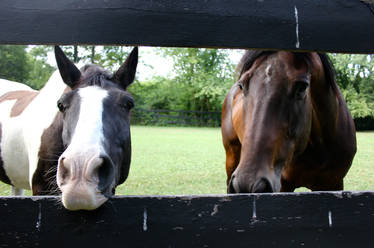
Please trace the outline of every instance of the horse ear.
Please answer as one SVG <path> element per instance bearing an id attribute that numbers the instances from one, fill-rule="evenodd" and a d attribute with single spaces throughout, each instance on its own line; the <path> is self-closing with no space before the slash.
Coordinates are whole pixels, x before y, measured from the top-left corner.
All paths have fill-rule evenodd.
<path id="1" fill-rule="evenodd" d="M 71 60 L 69 60 L 65 54 L 59 46 L 55 46 L 55 56 L 58 68 L 61 76 L 64 82 L 71 88 L 72 88 L 76 85 L 79 80 L 81 76 L 81 72 L 80 71 L 74 64 Z"/>
<path id="2" fill-rule="evenodd" d="M 129 55 L 126 60 L 117 71 L 114 75 L 114 80 L 115 80 L 125 89 L 134 81 L 138 62 L 138 47 L 135 47 Z"/>

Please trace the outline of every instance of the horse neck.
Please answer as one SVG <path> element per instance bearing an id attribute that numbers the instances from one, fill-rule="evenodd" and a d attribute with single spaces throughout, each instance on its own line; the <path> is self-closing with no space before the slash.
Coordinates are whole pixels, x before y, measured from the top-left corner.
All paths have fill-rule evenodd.
<path id="1" fill-rule="evenodd" d="M 55 71 L 46 84 L 40 91 L 38 95 L 29 105 L 22 114 L 22 121 L 28 124 L 23 127 L 23 133 L 27 151 L 28 151 L 29 167 L 29 182 L 32 182 L 32 178 L 38 167 L 39 153 L 42 141 L 42 137 L 46 130 L 54 124 L 56 116 L 58 113 L 57 102 L 66 89 L 67 87 L 62 80 L 58 71 Z"/>
<path id="2" fill-rule="evenodd" d="M 40 94 L 45 95 L 46 98 L 48 96 L 46 95 L 51 95 L 50 97 L 56 98 L 57 97 L 59 98 L 66 89 L 67 88 L 71 89 L 64 83 L 58 70 L 54 71 L 51 76 L 47 82 L 44 86 L 40 91 Z"/>

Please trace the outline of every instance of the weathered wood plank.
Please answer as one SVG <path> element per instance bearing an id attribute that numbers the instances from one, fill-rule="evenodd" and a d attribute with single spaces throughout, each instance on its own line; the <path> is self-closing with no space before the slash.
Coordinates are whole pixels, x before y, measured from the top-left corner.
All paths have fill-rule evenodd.
<path id="1" fill-rule="evenodd" d="M 116 197 L 95 212 L 70 212 L 62 208 L 58 202 L 59 198 L 49 197 L 16 198 L 6 197 L 0 198 L 0 247 L 63 247 L 84 245 L 84 247 L 199 247 L 267 247 L 271 246 L 284 247 L 351 247 L 371 245 L 374 226 L 374 192 L 353 193 L 349 192 L 316 193 L 227 195 L 211 196 Z"/>
<path id="2" fill-rule="evenodd" d="M 373 3 L 356 0 L 303 0 L 266 0 L 180 0 L 176 1 L 164 0 L 112 0 L 108 1 L 96 0 L 72 0 L 60 1 L 38 0 L 1 0 L 0 5 L 0 44 L 111 44 L 189 47 L 257 48 L 299 50 L 313 50 L 335 52 L 374 53 L 374 15 L 371 9 Z"/>

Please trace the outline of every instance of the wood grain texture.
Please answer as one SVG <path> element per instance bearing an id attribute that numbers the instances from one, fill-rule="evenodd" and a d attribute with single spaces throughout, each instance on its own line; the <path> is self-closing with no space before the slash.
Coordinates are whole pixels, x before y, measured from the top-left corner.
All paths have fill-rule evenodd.
<path id="1" fill-rule="evenodd" d="M 175 47 L 211 47 L 304 50 L 311 50 L 335 52 L 374 53 L 374 15 L 368 3 L 357 0 L 306 0 L 302 1 L 294 0 L 182 0 L 175 1 L 167 0 L 72 0 L 60 1 L 38 0 L 1 0 L 0 5 L 0 44 L 92 44 L 170 46 Z"/>
<path id="2" fill-rule="evenodd" d="M 342 247 L 371 246 L 374 223 L 374 192 L 353 193 L 349 192 L 319 192 L 315 193 L 222 195 L 214 196 L 170 196 L 116 197 L 96 211 L 85 211 L 71 212 L 63 209 L 58 202 L 59 198 L 49 197 L 14 198 L 8 197 L 0 197 L 0 247 L 67 247 L 71 245 L 89 247 L 241 247 Z"/>

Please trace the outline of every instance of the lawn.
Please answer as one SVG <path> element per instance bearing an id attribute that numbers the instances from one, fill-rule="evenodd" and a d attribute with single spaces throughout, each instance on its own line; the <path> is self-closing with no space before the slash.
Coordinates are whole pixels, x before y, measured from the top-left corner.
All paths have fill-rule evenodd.
<path id="1" fill-rule="evenodd" d="M 224 163 L 225 159 L 221 138 L 220 129 L 216 128 L 190 128 L 168 127 L 151 127 L 133 126 L 131 130 L 132 134 L 132 162 L 129 177 L 125 183 L 117 188 L 117 194 L 134 195 L 172 195 L 195 194 L 224 194 L 226 190 L 225 182 L 226 178 Z M 374 190 L 374 132 L 357 132 L 358 150 L 351 169 L 345 179 L 345 190 Z M 0 184 L 0 194 L 8 196 L 10 187 Z"/>

